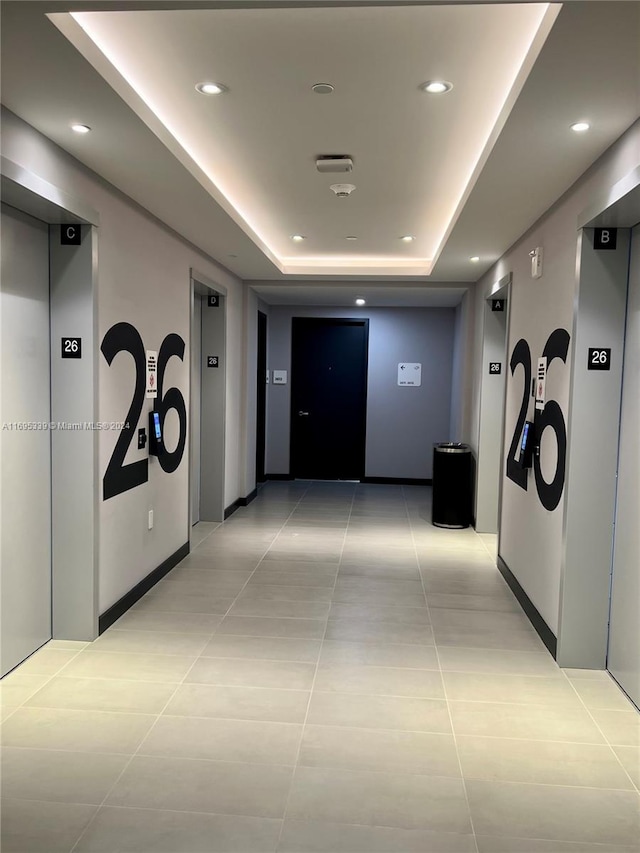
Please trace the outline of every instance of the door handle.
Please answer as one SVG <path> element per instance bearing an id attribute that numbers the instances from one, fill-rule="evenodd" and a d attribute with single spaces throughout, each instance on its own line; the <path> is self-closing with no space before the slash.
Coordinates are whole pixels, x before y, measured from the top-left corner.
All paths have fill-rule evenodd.
<path id="1" fill-rule="evenodd" d="M 309 415 L 309 412 L 300 410 L 298 413 L 298 416 L 301 417 L 305 417 Z"/>

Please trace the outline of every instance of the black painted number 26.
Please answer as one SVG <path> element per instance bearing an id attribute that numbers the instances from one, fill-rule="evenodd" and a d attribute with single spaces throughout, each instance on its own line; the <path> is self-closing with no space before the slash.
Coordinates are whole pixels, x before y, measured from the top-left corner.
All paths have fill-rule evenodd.
<path id="1" fill-rule="evenodd" d="M 145 396 L 146 356 L 144 344 L 138 330 L 130 323 L 122 322 L 111 327 L 105 335 L 100 348 L 109 366 L 119 352 L 127 352 L 132 356 L 135 366 L 135 384 L 131 404 L 124 420 L 126 424 L 118 438 L 103 478 L 103 499 L 107 500 L 148 481 L 148 458 L 127 464 L 123 464 L 143 407 Z M 177 413 L 179 420 L 179 436 L 176 448 L 172 451 L 165 451 L 158 459 L 163 470 L 171 474 L 179 466 L 185 449 L 187 421 L 185 401 L 180 391 L 175 386 L 163 393 L 164 374 L 169 359 L 174 356 L 183 361 L 186 343 L 179 335 L 172 333 L 165 337 L 160 347 L 157 363 L 157 397 L 154 402 L 154 410 L 158 412 L 163 432 L 166 414 L 173 408 Z"/>
<path id="2" fill-rule="evenodd" d="M 534 468 L 536 487 L 540 501 L 547 510 L 552 511 L 558 506 L 564 488 L 567 442 L 565 421 L 559 404 L 554 400 L 547 400 L 542 412 L 535 411 L 535 430 L 538 445 L 541 441 L 543 432 L 548 428 L 553 431 L 557 445 L 557 456 L 556 469 L 552 479 L 549 483 L 543 477 L 539 455 L 534 455 Z M 518 465 L 516 458 L 519 441 L 526 418 L 531 384 L 532 366 L 530 349 L 526 339 L 520 339 L 515 346 L 510 361 L 511 374 L 514 375 L 517 367 L 521 365 L 524 371 L 522 400 L 507 458 L 506 469 L 506 476 L 523 489 L 528 490 L 527 470 Z M 564 329 L 560 328 L 553 331 L 546 342 L 542 355 L 547 358 L 547 369 L 554 359 L 558 358 L 566 363 L 570 340 L 570 334 Z"/>

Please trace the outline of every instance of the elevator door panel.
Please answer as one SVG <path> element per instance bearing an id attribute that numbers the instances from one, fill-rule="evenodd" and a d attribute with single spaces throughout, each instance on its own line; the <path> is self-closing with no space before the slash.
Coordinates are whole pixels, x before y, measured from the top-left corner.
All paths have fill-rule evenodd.
<path id="1" fill-rule="evenodd" d="M 2 428 L 0 433 L 1 543 L 0 577 L 1 589 L 0 622 L 1 669 L 3 675 L 51 638 L 51 455 L 50 432 L 47 428 L 50 418 L 49 265 L 48 225 L 3 205 L 1 241 L 0 343 Z"/>
<path id="2" fill-rule="evenodd" d="M 632 235 L 627 322 L 625 344 L 618 477 L 608 660 L 608 669 L 636 705 L 640 708 L 640 226 L 635 226 Z"/>

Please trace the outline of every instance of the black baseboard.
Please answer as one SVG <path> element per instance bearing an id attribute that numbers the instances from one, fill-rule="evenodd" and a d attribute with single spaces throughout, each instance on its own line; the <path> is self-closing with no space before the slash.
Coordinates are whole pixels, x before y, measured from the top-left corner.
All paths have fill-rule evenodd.
<path id="1" fill-rule="evenodd" d="M 239 498 L 238 501 L 239 506 L 245 507 L 249 505 L 256 498 L 258 494 L 258 489 L 257 487 L 252 490 L 250 494 L 243 498 Z"/>
<path id="2" fill-rule="evenodd" d="M 101 634 L 106 630 L 118 619 L 137 602 L 156 584 L 183 559 L 189 554 L 190 548 L 188 541 L 159 566 L 153 570 L 141 581 L 99 617 L 98 628 L 98 633 Z"/>
<path id="3" fill-rule="evenodd" d="M 224 513 L 224 520 L 226 520 L 241 506 L 240 499 L 236 499 L 232 504 L 225 508 Z"/>
<path id="4" fill-rule="evenodd" d="M 265 480 L 273 480 L 290 481 L 295 480 L 293 476 L 289 474 L 267 473 L 265 476 Z"/>
<path id="5" fill-rule="evenodd" d="M 557 649 L 557 639 L 546 623 L 541 615 L 503 559 L 498 554 L 497 561 L 497 567 L 505 579 L 536 631 L 555 660 Z"/>
<path id="6" fill-rule="evenodd" d="M 427 485 L 432 485 L 432 479 L 406 478 L 376 477 L 365 477 L 361 479 L 361 483 L 372 484 L 405 485 L 418 485 L 422 486 Z"/>

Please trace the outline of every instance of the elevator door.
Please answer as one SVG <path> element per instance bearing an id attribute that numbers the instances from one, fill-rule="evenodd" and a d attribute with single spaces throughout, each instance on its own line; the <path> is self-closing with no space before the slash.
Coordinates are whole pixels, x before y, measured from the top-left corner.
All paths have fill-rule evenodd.
<path id="1" fill-rule="evenodd" d="M 51 449 L 49 425 L 50 415 L 49 261 L 48 225 L 3 205 L 1 215 L 0 328 L 1 334 L 0 352 L 2 429 L 0 433 L 1 550 L 0 569 L 1 598 L 0 620 L 1 674 L 8 672 L 51 638 Z"/>
<path id="2" fill-rule="evenodd" d="M 640 225 L 632 230 L 632 238 L 623 377 L 618 478 L 608 659 L 608 669 L 636 705 L 640 706 L 640 434 Z"/>

